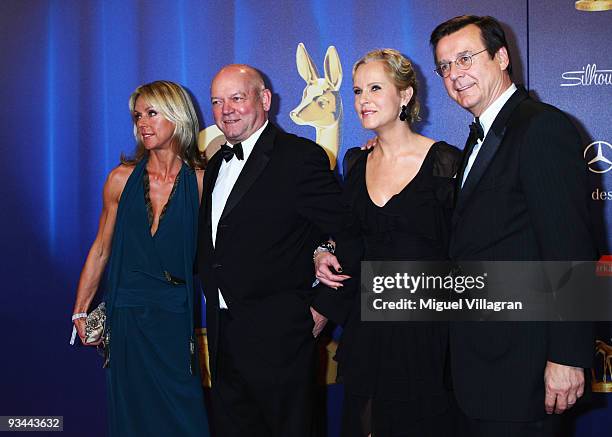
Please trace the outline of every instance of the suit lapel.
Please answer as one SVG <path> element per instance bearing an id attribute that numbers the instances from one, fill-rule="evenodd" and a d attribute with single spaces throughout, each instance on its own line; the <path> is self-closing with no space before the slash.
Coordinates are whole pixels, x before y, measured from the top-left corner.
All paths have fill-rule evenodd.
<path id="1" fill-rule="evenodd" d="M 240 201 L 255 181 L 263 171 L 268 163 L 270 153 L 273 148 L 275 139 L 277 132 L 277 128 L 269 121 L 268 125 L 261 134 L 243 168 L 228 198 L 220 218 L 221 222 L 234 208 Z"/>
<path id="2" fill-rule="evenodd" d="M 466 179 L 463 188 L 460 188 L 457 199 L 456 212 L 460 212 L 462 208 L 471 195 L 496 154 L 504 135 L 509 118 L 519 103 L 529 96 L 523 87 L 519 87 L 502 108 L 493 123 L 482 145 Z M 461 178 L 465 170 L 465 166 L 469 157 L 466 155 L 462 164 Z M 457 179 L 457 183 L 459 187 L 461 186 L 461 179 Z"/>
<path id="3" fill-rule="evenodd" d="M 203 219 L 206 229 L 211 229 L 212 221 L 212 195 L 222 161 L 222 154 L 218 152 L 209 160 L 205 173 L 203 184 L 203 195 L 202 202 L 204 209 L 204 215 Z"/>
<path id="4" fill-rule="evenodd" d="M 471 151 L 473 150 L 473 147 L 470 147 L 469 141 L 471 140 L 469 135 L 467 139 L 463 149 L 462 160 L 460 165 L 459 170 L 455 179 L 455 206 L 457 205 L 460 192 L 462 188 L 460 183 L 463 181 L 463 177 Z"/>

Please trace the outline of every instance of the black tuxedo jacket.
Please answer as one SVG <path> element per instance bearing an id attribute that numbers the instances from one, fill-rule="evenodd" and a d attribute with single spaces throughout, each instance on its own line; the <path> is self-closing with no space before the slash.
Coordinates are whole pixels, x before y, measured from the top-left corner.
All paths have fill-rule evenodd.
<path id="1" fill-rule="evenodd" d="M 567 117 L 554 107 L 532 100 L 524 89 L 519 88 L 500 111 L 485 139 L 463 187 L 458 192 L 452 224 L 450 255 L 452 260 L 594 260 L 596 255 L 594 242 L 589 227 L 587 170 L 581 152 L 581 142 L 578 132 Z M 544 323 L 475 322 L 471 323 L 452 323 L 450 335 L 453 381 L 458 404 L 469 417 L 487 420 L 523 421 L 540 419 L 545 414 L 543 375 L 547 360 L 562 364 L 589 368 L 592 361 L 593 333 L 591 324 L 561 323 Z M 461 184 L 467 155 L 457 177 L 457 184 Z"/>
<path id="2" fill-rule="evenodd" d="M 215 248 L 212 243 L 211 224 L 211 197 L 222 160 L 221 153 L 216 153 L 209 162 L 205 173 L 203 196 L 200 209 L 197 266 L 205 294 L 209 352 L 213 381 L 216 374 L 219 306 L 218 293 L 220 289 L 233 317 L 237 344 L 231 346 L 254 352 L 254 365 L 261 367 L 276 367 L 290 365 L 303 345 L 313 341 L 312 332 L 313 322 L 309 307 L 313 306 L 332 320 L 340 318 L 332 289 L 310 288 L 314 279 L 312 254 L 317 245 L 342 228 L 347 209 L 342 205 L 340 188 L 323 149 L 312 141 L 283 132 L 269 122 L 258 140 L 231 192 L 219 221 Z"/>

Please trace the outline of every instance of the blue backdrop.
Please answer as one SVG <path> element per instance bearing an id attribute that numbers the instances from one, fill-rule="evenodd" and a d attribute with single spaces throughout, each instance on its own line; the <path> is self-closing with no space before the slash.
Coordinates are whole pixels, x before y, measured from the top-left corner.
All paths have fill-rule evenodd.
<path id="1" fill-rule="evenodd" d="M 612 11 L 594 12 L 578 10 L 573 0 L 436 0 L 326 1 L 318 0 L 283 2 L 268 1 L 134 0 L 3 0 L 0 4 L 1 147 L 4 158 L 0 161 L 2 210 L 1 217 L 2 247 L 0 309 L 0 415 L 64 415 L 66 435 L 105 435 L 104 375 L 94 351 L 69 347 L 70 316 L 80 268 L 96 232 L 103 181 L 122 151 L 131 152 L 134 143 L 127 100 L 137 85 L 159 79 L 176 81 L 188 87 L 200 107 L 202 128 L 213 124 L 208 97 L 209 83 L 220 66 L 234 62 L 249 63 L 263 71 L 274 93 L 273 118 L 284 129 L 316 140 L 313 126 L 295 124 L 288 114 L 300 103 L 305 83 L 296 70 L 296 48 L 302 42 L 322 76 L 327 47 L 336 47 L 344 73 L 340 93 L 345 109 L 339 126 L 338 157 L 348 148 L 363 143 L 369 134 L 362 130 L 352 108 L 351 71 L 353 62 L 368 50 L 378 47 L 396 47 L 413 59 L 421 79 L 423 121 L 416 126 L 423 134 L 463 146 L 471 116 L 448 98 L 439 78 L 432 72 L 433 62 L 427 37 L 436 24 L 459 14 L 494 15 L 504 23 L 512 43 L 515 81 L 527 85 L 537 96 L 569 112 L 584 135 L 585 156 L 593 177 L 594 224 L 603 253 L 607 253 L 612 186 L 608 172 L 612 166 L 612 136 L 610 132 Z M 568 435 L 586 436 L 607 435 L 612 427 L 612 409 L 605 394 L 597 395 L 592 409 L 578 413 Z M 329 388 L 330 436 L 336 435 L 340 388 Z M 612 344 L 609 328 L 602 324 L 601 339 Z M 601 379 L 601 356 L 595 362 L 596 378 Z"/>

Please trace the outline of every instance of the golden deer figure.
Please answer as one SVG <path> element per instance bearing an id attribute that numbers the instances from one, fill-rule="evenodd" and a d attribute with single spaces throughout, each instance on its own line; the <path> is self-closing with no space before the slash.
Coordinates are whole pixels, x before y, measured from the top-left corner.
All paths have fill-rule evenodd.
<path id="1" fill-rule="evenodd" d="M 316 130 L 316 142 L 325 149 L 330 161 L 330 168 L 335 168 L 337 156 L 340 145 L 340 128 L 343 116 L 343 110 L 341 97 L 339 91 L 342 79 L 342 70 L 340 61 L 337 51 L 334 46 L 329 46 L 326 53 L 324 63 L 324 78 L 320 77 L 316 68 L 303 43 L 299 43 L 296 52 L 296 63 L 298 72 L 306 84 L 300 104 L 289 113 L 293 122 L 299 125 L 306 125 L 313 126 Z"/>
<path id="2" fill-rule="evenodd" d="M 612 380 L 612 346 L 611 346 L 600 340 L 596 340 L 595 345 L 596 355 L 601 354 L 603 359 L 603 382 L 606 383 L 607 381 L 607 372 L 609 373 Z"/>

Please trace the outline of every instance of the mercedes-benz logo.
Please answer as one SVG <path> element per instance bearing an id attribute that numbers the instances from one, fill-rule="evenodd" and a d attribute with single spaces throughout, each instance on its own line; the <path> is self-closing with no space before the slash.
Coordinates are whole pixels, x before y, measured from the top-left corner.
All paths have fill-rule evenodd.
<path id="1" fill-rule="evenodd" d="M 584 157 L 587 162 L 590 171 L 594 173 L 606 173 L 612 169 L 612 162 L 604 155 L 612 155 L 612 145 L 605 141 L 594 141 L 585 148 L 584 153 Z"/>

